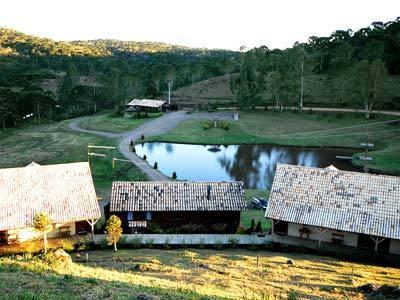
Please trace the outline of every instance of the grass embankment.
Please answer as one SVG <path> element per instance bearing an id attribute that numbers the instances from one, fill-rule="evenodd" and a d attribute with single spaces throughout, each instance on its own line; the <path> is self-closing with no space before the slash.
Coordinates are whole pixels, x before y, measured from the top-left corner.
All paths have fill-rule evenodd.
<path id="1" fill-rule="evenodd" d="M 367 142 L 376 144 L 374 150 L 369 153 L 374 158 L 374 162 L 370 163 L 370 168 L 392 173 L 400 174 L 400 123 L 390 125 L 386 124 L 367 125 L 395 119 L 397 118 L 393 116 L 376 115 L 373 119 L 366 120 L 363 114 L 347 113 L 327 113 L 323 112 L 303 113 L 288 112 L 278 113 L 270 111 L 255 111 L 253 112 L 240 112 L 240 121 L 228 121 L 229 129 L 215 128 L 204 129 L 205 121 L 195 120 L 183 122 L 178 127 L 168 134 L 150 138 L 151 141 L 160 141 L 205 144 L 250 144 L 254 143 L 263 144 L 272 144 L 296 146 L 335 147 L 360 148 L 360 143 Z"/>
<path id="2" fill-rule="evenodd" d="M 116 146 L 117 141 L 84 133 L 80 133 L 72 131 L 67 127 L 68 121 L 52 123 L 40 125 L 34 125 L 16 129 L 12 129 L 0 134 L 0 164 L 0 168 L 15 167 L 25 166 L 33 161 L 42 164 L 69 163 L 88 160 L 87 153 L 87 145 Z M 103 197 L 110 195 L 111 185 L 113 180 L 145 180 L 146 176 L 132 164 L 118 162 L 115 169 L 112 168 L 112 157 L 122 157 L 117 150 L 96 150 L 91 151 L 104 154 L 108 156 L 103 158 L 95 157 L 90 157 L 90 162 L 94 181 L 98 195 Z M 2 148 L 5 152 L 1 152 Z"/>
<path id="3" fill-rule="evenodd" d="M 141 125 L 151 120 L 161 116 L 161 113 L 148 113 L 146 117 L 143 115 L 139 119 L 136 115 L 132 115 L 124 117 L 118 117 L 113 113 L 103 114 L 95 115 L 88 117 L 80 123 L 80 127 L 84 128 L 84 129 L 118 133 L 127 131 L 132 130 Z"/>
<path id="4" fill-rule="evenodd" d="M 254 197 L 259 198 L 263 198 L 268 200 L 270 191 L 265 190 L 251 189 L 245 189 L 245 196 L 246 202 L 248 206 L 248 210 L 242 211 L 241 214 L 241 225 L 247 230 L 251 225 L 251 220 L 255 219 L 254 220 L 256 225 L 260 221 L 264 231 L 270 229 L 271 225 L 270 221 L 265 218 L 265 210 L 259 210 L 251 208 L 251 199 Z"/>
<path id="5" fill-rule="evenodd" d="M 356 291 L 356 287 L 366 283 L 373 282 L 379 284 L 397 284 L 400 277 L 400 269 L 340 261 L 334 258 L 292 253 L 280 253 L 264 251 L 251 251 L 238 249 L 211 250 L 207 249 L 171 250 L 139 249 L 137 250 L 121 250 L 115 253 L 110 250 L 93 251 L 89 252 L 89 263 L 73 263 L 65 267 L 56 265 L 52 268 L 38 260 L 21 260 L 4 258 L 0 259 L 0 287 L 3 297 L 10 299 L 74 299 L 78 298 L 93 299 L 111 298 L 116 299 L 137 299 L 137 295 L 159 296 L 163 299 L 282 299 L 311 299 L 364 299 L 364 295 Z M 260 264 L 257 268 L 256 255 L 260 253 Z M 295 265 L 285 264 L 288 259 L 294 260 Z M 79 260 L 84 261 L 84 253 Z"/>

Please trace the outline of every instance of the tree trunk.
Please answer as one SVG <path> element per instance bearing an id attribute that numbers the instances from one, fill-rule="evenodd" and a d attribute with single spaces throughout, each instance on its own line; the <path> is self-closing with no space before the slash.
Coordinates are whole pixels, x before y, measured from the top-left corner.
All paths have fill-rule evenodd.
<path id="1" fill-rule="evenodd" d="M 47 234 L 45 231 L 44 236 L 44 252 L 46 255 L 47 251 Z"/>
<path id="2" fill-rule="evenodd" d="M 365 115 L 368 120 L 370 118 L 370 114 L 368 102 L 365 102 Z"/>
<path id="3" fill-rule="evenodd" d="M 301 90 L 300 103 L 299 107 L 300 105 L 300 111 L 302 111 L 303 107 L 304 91 L 304 61 L 302 62 L 301 71 L 302 72 L 301 79 Z"/>
<path id="4" fill-rule="evenodd" d="M 118 243 L 114 242 L 114 251 L 117 252 L 117 244 Z"/>

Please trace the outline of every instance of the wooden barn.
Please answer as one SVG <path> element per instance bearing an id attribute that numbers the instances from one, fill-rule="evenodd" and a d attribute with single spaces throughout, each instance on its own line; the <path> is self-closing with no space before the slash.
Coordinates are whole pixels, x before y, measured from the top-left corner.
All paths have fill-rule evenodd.
<path id="1" fill-rule="evenodd" d="M 400 177 L 378 175 L 338 170 L 334 168 L 316 168 L 279 164 L 277 168 L 266 212 L 266 217 L 272 220 L 273 226 L 272 234 L 278 237 L 280 241 L 302 244 L 305 240 L 315 240 L 318 247 L 323 243 L 333 243 L 339 245 L 368 249 L 387 253 L 400 254 Z"/>
<path id="2" fill-rule="evenodd" d="M 163 181 L 159 182 L 113 182 L 110 209 L 110 214 L 118 215 L 122 219 L 124 233 L 146 232 L 159 233 L 169 232 L 174 233 L 235 233 L 240 223 L 240 214 L 246 207 L 242 182 L 193 182 L 171 181 Z"/>
<path id="3" fill-rule="evenodd" d="M 127 104 L 126 104 L 128 113 L 129 112 L 164 112 L 168 110 L 169 108 L 169 104 L 165 101 L 160 100 L 142 99 L 134 99 Z"/>
<path id="4" fill-rule="evenodd" d="M 48 237 L 63 237 L 91 231 L 94 224 L 101 216 L 88 162 L 51 165 L 43 166 L 33 163 L 25 167 L 0 169 L 0 243 L 24 242 L 28 240 L 42 237 L 42 233 L 35 231 L 32 225 L 35 215 L 39 213 L 46 213 L 52 221 L 52 229 L 48 232 Z"/>

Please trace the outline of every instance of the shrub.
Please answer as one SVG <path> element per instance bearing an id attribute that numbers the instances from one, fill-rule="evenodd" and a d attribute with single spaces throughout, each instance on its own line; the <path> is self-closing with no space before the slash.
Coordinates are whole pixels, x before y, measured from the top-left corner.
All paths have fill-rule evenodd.
<path id="1" fill-rule="evenodd" d="M 258 221 L 256 227 L 255 228 L 255 232 L 262 232 L 262 228 L 261 221 Z"/>
<path id="2" fill-rule="evenodd" d="M 156 240 L 152 239 L 149 239 L 145 241 L 146 244 L 148 248 L 151 248 L 149 249 L 153 248 L 154 242 Z"/>
<path id="3" fill-rule="evenodd" d="M 136 153 L 136 151 L 135 146 L 132 146 L 132 152 L 135 153 Z"/>
<path id="4" fill-rule="evenodd" d="M 229 238 L 228 243 L 229 241 L 229 243 L 232 248 L 236 248 L 237 244 L 238 246 L 239 240 L 235 238 Z"/>
<path id="5" fill-rule="evenodd" d="M 205 247 L 205 240 L 202 238 L 199 242 L 198 246 L 200 250 L 201 249 L 204 249 Z"/>
<path id="6" fill-rule="evenodd" d="M 75 246 L 73 242 L 71 241 L 73 240 L 67 239 L 61 239 L 60 242 L 60 246 L 63 250 L 67 252 L 71 252 L 75 250 Z"/>
<path id="7" fill-rule="evenodd" d="M 245 234 L 246 233 L 246 229 L 240 224 L 237 229 L 236 232 L 238 234 Z"/>
<path id="8" fill-rule="evenodd" d="M 228 122 L 224 122 L 222 125 L 222 128 L 225 130 L 229 130 L 229 126 Z"/>
<path id="9" fill-rule="evenodd" d="M 147 156 L 145 155 L 143 155 L 143 160 L 147 160 Z"/>
<path id="10" fill-rule="evenodd" d="M 158 168 L 158 164 L 159 163 L 155 162 L 153 168 L 157 170 Z"/>
<path id="11" fill-rule="evenodd" d="M 132 239 L 131 239 L 129 243 L 131 245 L 132 245 L 133 248 L 139 248 L 142 244 L 142 238 L 140 237 L 136 237 Z"/>
<path id="12" fill-rule="evenodd" d="M 252 232 L 254 232 L 255 228 L 255 222 L 253 218 L 251 221 L 251 224 L 249 230 L 250 234 Z"/>
<path id="13" fill-rule="evenodd" d="M 126 247 L 128 244 L 128 237 L 126 236 L 122 236 L 119 241 L 119 243 L 122 247 Z"/>
<path id="14" fill-rule="evenodd" d="M 219 250 L 223 249 L 223 243 L 221 241 L 217 240 L 216 240 L 214 244 L 215 249 Z"/>
<path id="15" fill-rule="evenodd" d="M 77 244 L 77 250 L 80 251 L 88 250 L 92 239 L 87 236 L 84 237 L 80 237 Z"/>
<path id="16" fill-rule="evenodd" d="M 208 123 L 204 123 L 204 127 L 203 125 L 204 130 L 206 130 L 210 128 L 210 125 Z"/>
<path id="17" fill-rule="evenodd" d="M 170 241 L 170 239 L 168 238 L 166 238 L 163 245 L 166 250 L 167 248 L 167 250 L 171 248 Z"/>
<path id="18" fill-rule="evenodd" d="M 108 246 L 108 241 L 106 237 L 105 237 L 101 239 L 100 244 L 99 244 L 101 249 L 106 249 Z"/>
<path id="19" fill-rule="evenodd" d="M 174 171 L 172 175 L 172 179 L 176 180 L 177 179 L 177 175 L 175 171 Z"/>

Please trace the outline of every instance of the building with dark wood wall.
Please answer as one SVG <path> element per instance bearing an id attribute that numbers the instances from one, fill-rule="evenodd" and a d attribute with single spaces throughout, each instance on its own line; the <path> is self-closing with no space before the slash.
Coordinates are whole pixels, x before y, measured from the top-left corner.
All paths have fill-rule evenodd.
<path id="1" fill-rule="evenodd" d="M 116 214 L 122 219 L 124 233 L 145 232 L 162 233 L 166 232 L 185 233 L 235 233 L 240 223 L 240 212 L 246 208 L 243 186 L 242 182 L 193 182 L 171 181 L 163 181 L 161 182 L 113 182 L 112 193 L 109 214 Z"/>

